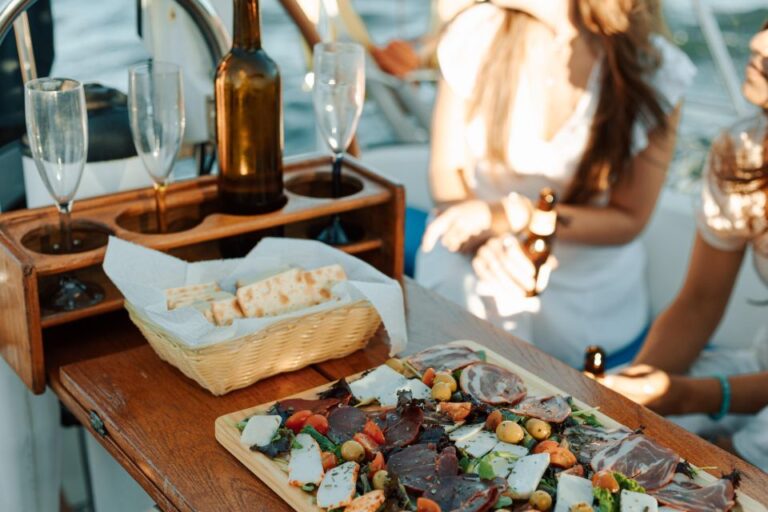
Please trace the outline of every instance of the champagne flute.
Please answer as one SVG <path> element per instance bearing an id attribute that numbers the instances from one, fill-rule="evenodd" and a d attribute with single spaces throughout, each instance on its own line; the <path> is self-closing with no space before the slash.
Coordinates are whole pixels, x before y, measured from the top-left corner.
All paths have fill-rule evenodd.
<path id="1" fill-rule="evenodd" d="M 313 90 L 313 104 L 318 125 L 322 136 L 334 154 L 332 172 L 332 197 L 337 198 L 342 195 L 341 184 L 341 172 L 343 155 L 352 140 L 362 112 L 365 92 L 365 59 L 363 47 L 357 43 L 331 42 L 315 44 L 313 54 L 314 85 Z M 349 243 L 349 237 L 341 223 L 340 218 L 337 214 L 331 224 L 322 231 L 318 237 L 321 241 L 334 245 L 341 245 Z"/>
<path id="2" fill-rule="evenodd" d="M 129 71 L 129 93 L 128 98 L 130 125 L 135 147 L 144 165 L 153 181 L 155 192 L 157 228 L 160 233 L 166 232 L 168 228 L 166 214 L 165 194 L 169 176 L 181 145 L 185 124 L 185 119 L 181 73 L 179 67 L 171 63 L 151 61 L 134 66 Z"/>
<path id="3" fill-rule="evenodd" d="M 71 221 L 73 199 L 79 185 L 87 156 L 88 138 L 86 100 L 83 85 L 75 80 L 55 78 L 41 78 L 25 83 L 25 116 L 30 149 L 38 171 L 48 191 L 56 203 L 59 212 L 61 241 L 58 252 L 69 253 L 74 252 Z M 69 311 L 99 303 L 104 297 L 103 290 L 94 284 L 82 282 L 69 274 L 59 277 L 57 289 L 46 297 L 46 306 L 55 311 Z"/>

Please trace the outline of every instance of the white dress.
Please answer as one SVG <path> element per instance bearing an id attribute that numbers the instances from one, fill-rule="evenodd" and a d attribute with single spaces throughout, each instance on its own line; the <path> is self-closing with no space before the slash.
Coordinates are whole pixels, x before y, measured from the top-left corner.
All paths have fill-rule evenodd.
<path id="1" fill-rule="evenodd" d="M 592 344 L 602 345 L 610 355 L 632 342 L 648 325 L 650 316 L 648 292 L 645 280 L 645 254 L 641 242 L 637 240 L 621 246 L 593 246 L 556 241 L 553 253 L 560 265 L 552 274 L 547 290 L 537 298 L 510 301 L 508 291 L 496 284 L 479 282 L 471 266 L 471 257 L 450 252 L 440 244 L 430 253 L 419 252 L 415 277 L 421 284 L 433 290 L 573 366 L 582 364 L 584 348 Z M 592 71 L 585 90 L 572 115 L 553 138 L 546 140 L 540 138 L 531 118 L 513 111 L 506 169 L 502 173 L 490 170 L 484 161 L 486 136 L 483 118 L 469 120 L 466 130 L 466 145 L 475 164 L 467 179 L 475 197 L 493 202 L 514 191 L 535 200 L 542 187 L 551 186 L 562 198 L 571 183 L 588 140 L 589 132 L 600 94 L 599 78 L 602 61 L 598 60 Z M 500 9 L 490 4 L 481 4 L 460 15 L 447 30 L 438 49 L 439 62 L 446 82 L 456 95 L 466 100 L 471 96 L 479 69 L 491 42 L 501 23 Z M 654 87 L 665 110 L 669 112 L 678 104 L 696 72 L 694 66 L 683 52 L 659 35 L 653 38 L 662 56 L 661 66 L 649 80 Z M 654 128 L 638 121 L 633 130 L 632 150 L 635 155 L 648 145 L 648 133 Z M 525 99 L 536 93 L 536 84 L 529 83 L 522 75 L 518 87 L 515 105 L 525 105 Z M 607 197 L 602 197 L 595 204 L 605 204 Z"/>
<path id="2" fill-rule="evenodd" d="M 768 198 L 764 189 L 748 194 L 732 194 L 722 189 L 708 164 L 703 179 L 702 200 L 697 212 L 698 230 L 704 240 L 711 246 L 724 251 L 737 251 L 751 245 L 754 264 L 760 277 L 766 286 L 766 296 L 768 294 Z M 717 423 L 705 416 L 697 415 L 673 418 L 681 425 L 702 435 L 732 434 L 735 448 L 742 457 L 764 471 L 768 471 L 768 406 L 756 415 L 730 415 Z M 719 349 L 704 352 L 692 367 L 691 375 L 703 377 L 708 376 L 768 372 L 768 306 L 761 306 L 766 309 L 765 322 L 757 333 L 743 333 L 753 336 L 753 349 L 739 351 Z"/>

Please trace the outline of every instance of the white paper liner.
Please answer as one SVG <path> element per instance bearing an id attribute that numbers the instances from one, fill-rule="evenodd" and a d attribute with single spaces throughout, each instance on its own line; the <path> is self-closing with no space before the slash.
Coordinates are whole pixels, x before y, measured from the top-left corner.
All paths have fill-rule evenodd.
<path id="1" fill-rule="evenodd" d="M 366 263 L 337 249 L 316 241 L 284 238 L 265 238 L 244 258 L 192 263 L 110 236 L 103 265 L 105 272 L 128 301 L 158 325 L 176 336 L 188 346 L 197 348 L 221 342 L 259 331 L 277 322 L 343 306 L 357 300 L 366 299 L 376 308 L 388 333 L 391 345 L 390 354 L 395 355 L 406 348 L 407 337 L 402 289 L 397 281 L 390 278 Z M 333 264 L 341 264 L 349 279 L 335 285 L 332 290 L 334 299 L 328 302 L 288 314 L 273 317 L 236 319 L 230 326 L 214 326 L 196 308 L 186 307 L 168 311 L 165 294 L 165 289 L 217 281 L 224 291 L 234 293 L 236 279 L 256 274 L 273 275 L 295 266 L 309 270 Z"/>

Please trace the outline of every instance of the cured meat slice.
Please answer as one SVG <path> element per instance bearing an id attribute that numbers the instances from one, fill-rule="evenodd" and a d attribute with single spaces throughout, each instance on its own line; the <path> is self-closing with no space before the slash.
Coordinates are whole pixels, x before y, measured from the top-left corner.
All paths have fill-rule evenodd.
<path id="1" fill-rule="evenodd" d="M 489 363 L 480 362 L 471 364 L 463 369 L 460 380 L 462 390 L 478 401 L 496 405 L 506 404 L 513 405 L 521 401 L 526 396 L 526 388 L 521 378 L 508 370 Z"/>
<path id="2" fill-rule="evenodd" d="M 461 346 L 435 346 L 415 354 L 406 359 L 413 367 L 420 371 L 424 371 L 428 368 L 432 368 L 438 371 L 448 371 L 452 372 L 474 362 L 481 361 L 481 358 L 471 349 Z"/>
<path id="3" fill-rule="evenodd" d="M 333 398 L 314 400 L 309 400 L 297 398 L 295 399 L 289 399 L 281 401 L 276 404 L 277 411 L 288 416 L 294 412 L 304 410 L 309 410 L 316 414 L 325 414 L 334 407 L 340 404 L 340 400 Z"/>
<path id="4" fill-rule="evenodd" d="M 420 428 L 424 420 L 424 414 L 421 408 L 415 405 L 407 405 L 396 413 L 387 415 L 387 425 L 384 430 L 384 436 L 387 442 L 387 448 L 398 448 L 407 446 L 414 443 L 418 438 Z"/>
<path id="5" fill-rule="evenodd" d="M 650 493 L 662 504 L 675 509 L 693 512 L 726 512 L 735 506 L 735 495 L 733 483 L 727 479 L 721 479 L 714 483 L 704 487 L 702 487 L 690 482 L 673 482 L 657 490 Z"/>
<path id="6" fill-rule="evenodd" d="M 564 434 L 568 441 L 570 448 L 581 464 L 589 464 L 595 453 L 601 450 L 607 446 L 623 440 L 631 434 L 630 430 L 622 429 L 607 429 L 600 427 L 593 427 L 586 425 L 581 425 L 565 429 Z"/>
<path id="7" fill-rule="evenodd" d="M 523 416 L 536 418 L 545 421 L 555 423 L 561 423 L 567 419 L 571 413 L 571 408 L 567 401 L 560 395 L 545 397 L 527 397 L 510 410 L 514 413 Z"/>
<path id="8" fill-rule="evenodd" d="M 367 418 L 365 412 L 357 408 L 348 406 L 342 406 L 332 410 L 328 416 L 329 431 L 327 436 L 334 442 L 339 444 L 351 439 L 355 434 L 363 431 Z"/>
<path id="9" fill-rule="evenodd" d="M 429 486 L 425 495 L 437 503 L 443 511 L 481 512 L 490 511 L 506 487 L 505 479 L 497 478 L 490 480 L 482 480 L 476 475 L 446 476 Z"/>
<path id="10" fill-rule="evenodd" d="M 658 489 L 671 482 L 681 458 L 671 450 L 659 446 L 642 434 L 633 434 L 620 441 L 608 445 L 594 455 L 590 464 L 594 471 L 608 470 L 619 472 L 630 478 L 634 479 L 642 486 L 648 490 Z"/>
<path id="11" fill-rule="evenodd" d="M 387 468 L 390 474 L 397 477 L 400 483 L 413 492 L 421 493 L 442 478 L 454 476 L 458 473 L 458 461 L 455 448 L 447 447 L 438 455 L 434 445 L 421 444 L 410 446 L 392 454 L 387 461 Z"/>

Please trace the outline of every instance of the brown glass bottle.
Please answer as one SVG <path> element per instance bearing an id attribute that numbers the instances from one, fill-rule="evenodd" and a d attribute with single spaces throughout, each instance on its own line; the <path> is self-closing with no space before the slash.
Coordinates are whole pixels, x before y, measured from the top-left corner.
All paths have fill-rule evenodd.
<path id="1" fill-rule="evenodd" d="M 282 153 L 283 147 L 283 134 L 280 73 L 276 64 L 261 47 L 259 9 L 258 0 L 234 0 L 234 34 L 232 50 L 219 62 L 215 79 L 216 132 L 219 167 L 219 195 L 221 211 L 232 214 L 243 215 L 264 213 L 280 209 L 287 202 L 283 190 Z"/>
<path id="2" fill-rule="evenodd" d="M 537 206 L 532 214 L 530 222 L 522 241 L 522 249 L 533 264 L 535 269 L 534 289 L 528 291 L 528 297 L 537 296 L 536 284 L 538 280 L 540 270 L 551 254 L 552 244 L 556 229 L 557 215 L 554 209 L 556 204 L 556 196 L 553 190 L 547 187 L 541 190 Z"/>
<path id="3" fill-rule="evenodd" d="M 595 345 L 591 345 L 586 348 L 585 354 L 584 371 L 590 373 L 596 377 L 602 377 L 605 373 L 605 367 L 606 355 L 604 350 L 602 347 Z"/>

